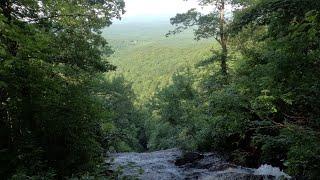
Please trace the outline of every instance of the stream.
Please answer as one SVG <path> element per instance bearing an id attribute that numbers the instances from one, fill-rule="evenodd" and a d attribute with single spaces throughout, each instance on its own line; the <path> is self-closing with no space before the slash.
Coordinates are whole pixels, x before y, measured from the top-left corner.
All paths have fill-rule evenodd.
<path id="1" fill-rule="evenodd" d="M 217 154 L 215 153 L 207 153 L 203 154 L 195 153 L 188 153 L 184 155 L 182 153 L 179 149 L 170 149 L 161 151 L 146 153 L 122 153 L 110 154 L 111 159 L 109 163 L 112 165 L 112 170 L 115 171 L 120 172 L 119 179 L 123 178 L 128 179 L 155 180 L 194 180 L 192 179 L 206 180 L 272 180 L 289 179 L 292 178 L 279 169 L 268 165 L 262 165 L 260 168 L 256 169 L 242 167 L 230 164 Z"/>

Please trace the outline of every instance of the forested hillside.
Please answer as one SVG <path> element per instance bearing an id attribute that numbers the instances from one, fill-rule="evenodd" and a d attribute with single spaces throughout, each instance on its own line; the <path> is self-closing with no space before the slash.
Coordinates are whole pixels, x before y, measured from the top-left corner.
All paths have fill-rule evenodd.
<path id="1" fill-rule="evenodd" d="M 165 34 L 170 30 L 171 26 L 168 22 L 146 22 L 115 24 L 108 28 L 103 32 L 103 36 L 108 39 L 115 52 L 109 60 L 118 67 L 116 72 L 110 74 L 117 76 L 124 76 L 126 80 L 133 83 L 133 88 L 137 96 L 136 100 L 138 104 L 144 103 L 152 98 L 157 89 L 163 88 L 170 84 L 172 75 L 180 69 L 191 67 L 203 60 L 211 56 L 211 51 L 215 44 L 213 39 L 209 39 L 200 41 L 195 41 L 191 30 L 174 37 L 165 37 Z"/>
<path id="2" fill-rule="evenodd" d="M 211 7 L 212 11 L 205 13 L 192 9 L 184 13 L 179 13 L 170 19 L 171 26 L 164 22 L 134 23 L 111 23 L 124 15 L 125 2 L 121 0 L 32 0 L 24 1 L 2 0 L 0 4 L 0 174 L 2 179 L 117 179 L 122 171 L 110 170 L 108 153 L 119 152 L 145 152 L 173 148 L 179 148 L 186 152 L 213 152 L 221 154 L 232 164 L 255 168 L 265 163 L 278 167 L 296 179 L 319 179 L 320 175 L 320 1 L 310 0 L 198 0 L 200 7 Z"/>

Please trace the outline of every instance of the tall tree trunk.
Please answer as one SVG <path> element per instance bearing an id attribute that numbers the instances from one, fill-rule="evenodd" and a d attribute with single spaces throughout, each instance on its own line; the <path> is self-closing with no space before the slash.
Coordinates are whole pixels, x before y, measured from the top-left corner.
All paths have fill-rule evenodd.
<path id="1" fill-rule="evenodd" d="M 228 52 L 227 45 L 228 44 L 224 43 L 222 45 L 221 61 L 221 69 L 222 75 L 227 76 L 228 74 L 227 60 Z"/>
<path id="2" fill-rule="evenodd" d="M 222 75 L 227 76 L 228 72 L 227 67 L 227 58 L 228 54 L 227 43 L 227 36 L 225 30 L 225 2 L 226 1 L 222 0 L 219 8 L 220 14 L 220 28 L 219 26 L 220 34 L 220 41 L 222 50 L 221 51 L 221 69 Z"/>

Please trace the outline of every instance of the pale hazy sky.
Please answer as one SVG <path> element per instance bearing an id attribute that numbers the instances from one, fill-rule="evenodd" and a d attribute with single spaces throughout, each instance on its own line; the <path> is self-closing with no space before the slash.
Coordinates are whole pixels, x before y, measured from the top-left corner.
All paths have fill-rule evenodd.
<path id="1" fill-rule="evenodd" d="M 178 13 L 186 12 L 188 10 L 192 8 L 197 8 L 200 10 L 202 9 L 197 5 L 197 0 L 190 0 L 186 2 L 187 1 L 181 0 L 125 0 L 126 4 L 126 13 L 123 17 L 124 20 L 135 18 L 140 18 L 161 17 L 171 17 Z M 203 11 L 207 11 L 205 8 Z"/>

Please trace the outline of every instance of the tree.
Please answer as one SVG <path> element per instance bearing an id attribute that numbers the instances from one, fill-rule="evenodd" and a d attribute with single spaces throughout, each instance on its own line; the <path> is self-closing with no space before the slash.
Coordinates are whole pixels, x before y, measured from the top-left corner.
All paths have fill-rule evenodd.
<path id="1" fill-rule="evenodd" d="M 261 0 L 255 5 L 245 9 L 235 16 L 232 29 L 240 32 L 235 35 L 238 40 L 237 45 L 243 56 L 237 72 L 238 87 L 241 87 L 243 95 L 250 99 L 250 111 L 257 117 L 252 121 L 256 130 L 253 136 L 253 143 L 261 152 L 261 160 L 280 167 L 284 167 L 291 175 L 295 175 L 299 179 L 318 179 L 320 170 L 319 165 L 320 139 L 319 132 L 320 126 L 319 107 L 314 104 L 320 104 L 319 94 L 320 90 L 320 74 L 319 67 L 320 47 L 319 43 L 320 31 L 320 1 L 304 0 Z"/>
<path id="2" fill-rule="evenodd" d="M 229 13 L 233 11 L 228 7 L 232 6 L 233 8 L 240 7 L 240 5 L 247 5 L 248 1 L 223 0 L 222 0 L 199 0 L 199 5 L 203 7 L 206 6 L 212 6 L 213 10 L 210 14 L 203 14 L 199 12 L 195 9 L 191 9 L 187 12 L 182 14 L 178 14 L 170 20 L 172 25 L 176 26 L 175 30 L 168 32 L 167 36 L 174 34 L 179 33 L 191 27 L 196 27 L 194 33 L 197 40 L 204 38 L 209 38 L 213 37 L 219 44 L 221 48 L 220 57 L 221 65 L 221 72 L 223 76 L 227 76 L 228 74 L 227 60 L 228 56 L 228 41 L 229 35 L 228 28 L 230 24 L 232 15 Z"/>
<path id="3" fill-rule="evenodd" d="M 15 174 L 25 175 L 20 179 L 26 179 L 30 176 L 38 175 L 44 177 L 48 174 L 56 178 L 60 178 L 85 171 L 93 170 L 102 159 L 102 151 L 99 134 L 101 134 L 101 122 L 109 120 L 106 109 L 101 102 L 97 101 L 99 92 L 93 92 L 93 81 L 99 74 L 115 69 L 103 57 L 111 53 L 105 39 L 101 35 L 100 29 L 111 24 L 112 18 L 119 18 L 123 11 L 124 1 L 112 0 L 108 1 L 102 0 L 30 0 L 26 1 L 2 0 L 0 4 L 0 157 L 0 173 L 3 178 L 9 178 Z"/>

